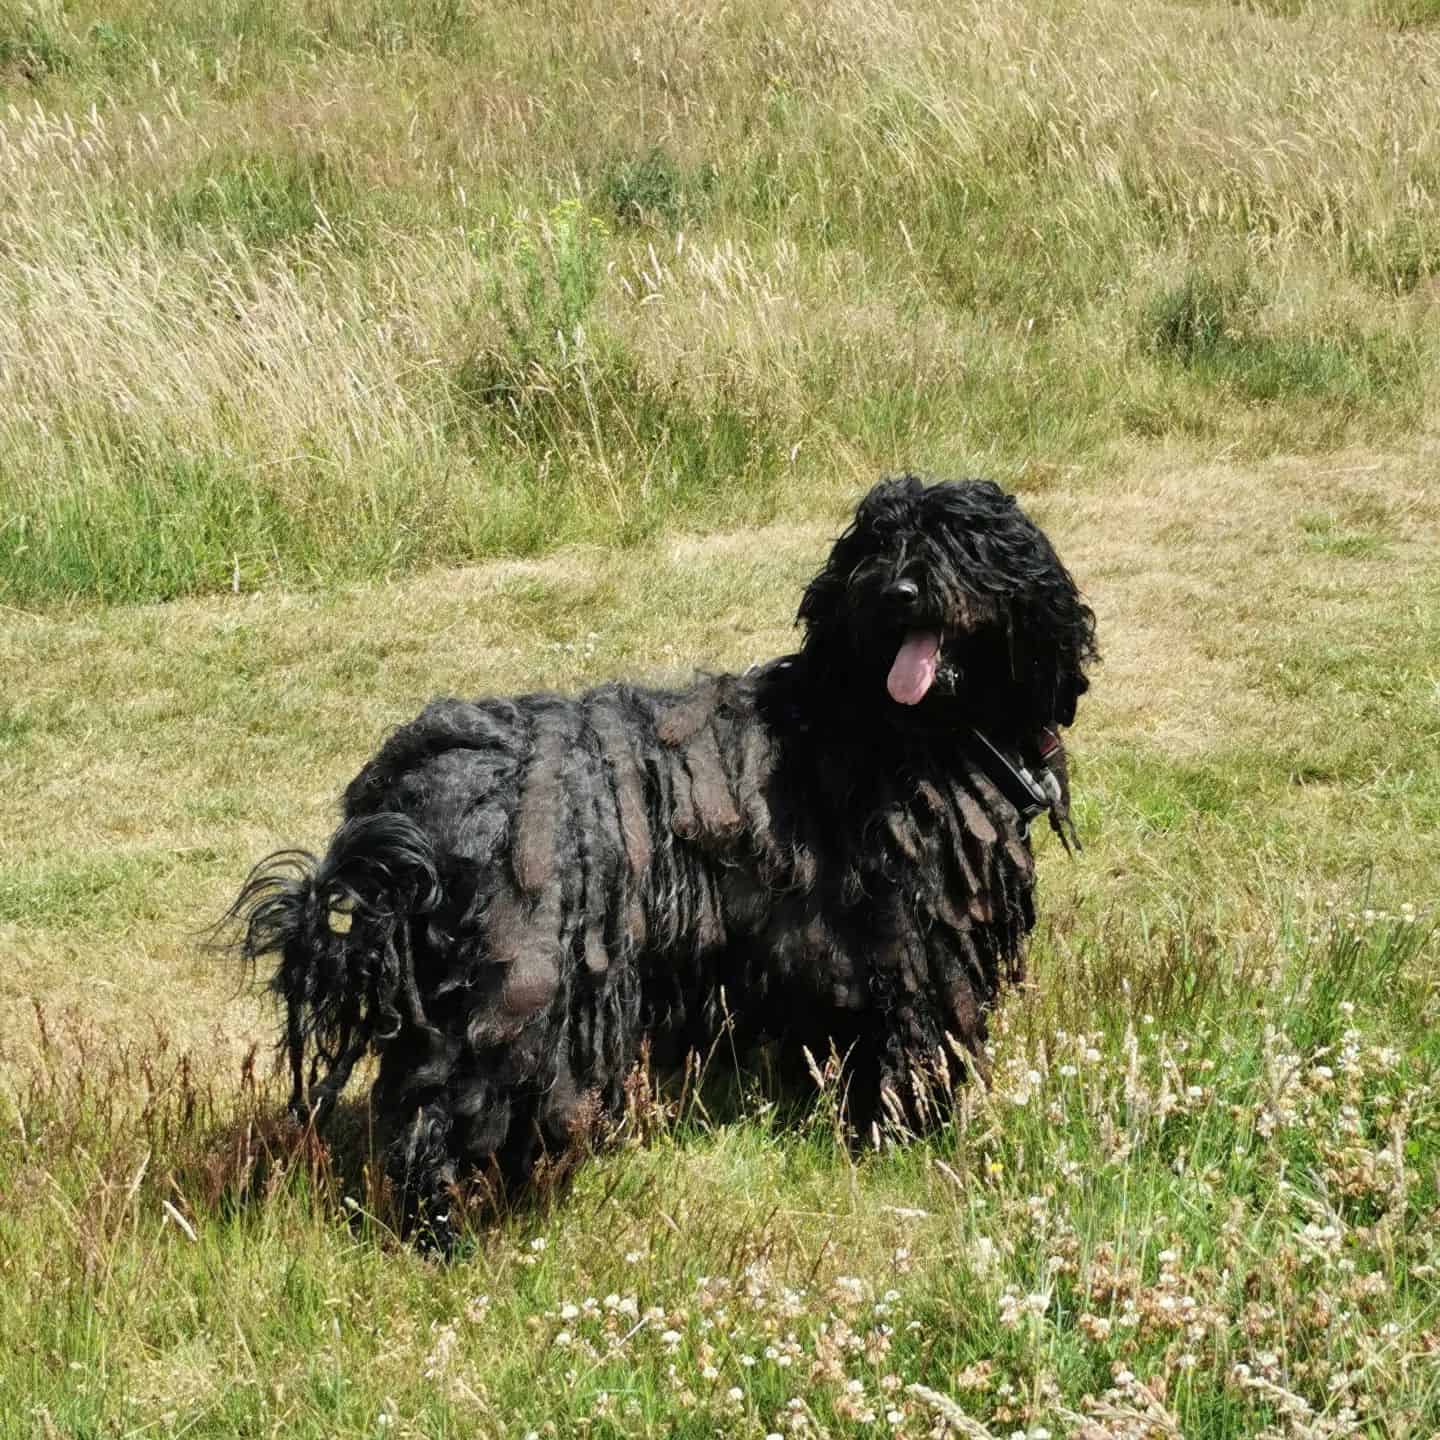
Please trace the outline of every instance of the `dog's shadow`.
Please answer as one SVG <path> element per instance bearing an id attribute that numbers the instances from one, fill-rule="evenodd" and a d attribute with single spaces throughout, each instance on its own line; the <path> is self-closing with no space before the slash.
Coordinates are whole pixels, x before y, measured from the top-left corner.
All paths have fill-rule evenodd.
<path id="1" fill-rule="evenodd" d="M 353 1224 L 372 1223 L 382 1232 L 399 1230 L 399 1214 L 384 1175 L 383 1154 L 366 1097 L 345 1098 L 336 1104 L 322 1133 L 298 1120 L 275 1094 L 250 1089 L 233 1115 L 215 1121 L 172 1166 L 172 1184 L 187 1200 L 189 1207 L 230 1219 L 296 1199 L 321 1211 L 347 1215 Z"/>
<path id="2" fill-rule="evenodd" d="M 277 1204 L 297 1201 L 319 1216 L 343 1221 L 355 1235 L 383 1245 L 413 1242 L 423 1248 L 463 1249 L 467 1241 L 514 1220 L 546 1215 L 569 1196 L 575 1175 L 593 1158 L 663 1144 L 700 1144 L 721 1130 L 756 1123 L 773 1132 L 800 1135 L 822 1126 L 842 1148 L 847 1143 L 832 1068 L 814 1074 L 769 1047 L 758 1047 L 741 1057 L 691 1057 L 676 1066 L 654 1067 L 642 1061 L 631 1075 L 624 1115 L 613 1131 L 579 1135 L 568 1150 L 546 1154 L 522 1186 L 506 1186 L 494 1170 L 474 1172 L 452 1191 L 453 1237 L 440 1241 L 409 1211 L 386 1169 L 385 1143 L 367 1093 L 339 1099 L 321 1130 L 299 1121 L 273 1091 L 250 1089 L 238 1113 L 211 1126 L 172 1166 L 173 1183 L 190 1207 L 235 1220 Z"/>

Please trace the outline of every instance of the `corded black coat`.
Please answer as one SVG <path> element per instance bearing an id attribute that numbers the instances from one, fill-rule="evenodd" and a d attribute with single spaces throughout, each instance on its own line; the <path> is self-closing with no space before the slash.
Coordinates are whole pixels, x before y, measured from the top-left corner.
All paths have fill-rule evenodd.
<path id="1" fill-rule="evenodd" d="M 610 683 L 581 695 L 437 701 L 392 735 L 346 790 L 343 822 L 323 859 L 286 852 L 258 869 L 238 902 L 249 956 L 279 952 L 273 987 L 285 1002 L 297 1105 L 324 1113 L 367 1048 L 381 1055 L 374 1100 L 390 1136 L 390 1170 L 433 1225 L 447 1211 L 446 1191 L 469 1173 L 496 1168 L 511 1183 L 622 1108 L 625 1082 L 644 1043 L 662 1058 L 709 1046 L 727 1025 L 739 1051 L 756 1039 L 845 1057 L 849 1116 L 862 1133 L 886 1115 L 913 1123 L 934 1112 L 936 1069 L 984 1062 L 985 1014 L 1003 981 L 1018 975 L 1034 911 L 1028 816 L 1043 803 L 1060 824 L 1069 799 L 1057 728 L 1071 723 L 1095 653 L 1093 616 L 1045 537 L 1008 496 L 986 481 L 931 485 L 907 477 L 876 486 L 802 598 L 800 651 L 745 674 L 704 677 L 683 691 Z"/>

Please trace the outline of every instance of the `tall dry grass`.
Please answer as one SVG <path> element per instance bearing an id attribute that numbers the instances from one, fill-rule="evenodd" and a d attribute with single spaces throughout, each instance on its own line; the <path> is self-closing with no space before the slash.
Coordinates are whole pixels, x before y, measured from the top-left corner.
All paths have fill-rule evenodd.
<path id="1" fill-rule="evenodd" d="M 620 7 L 318 6 L 291 1 L 178 16 L 166 7 L 9 6 L 0 33 L 0 590 L 11 605 L 75 596 L 126 599 L 390 573 L 427 563 L 837 509 L 864 476 L 908 465 L 1019 476 L 1113 473 L 1156 444 L 1261 456 L 1361 443 L 1406 446 L 1428 430 L 1432 412 L 1437 124 L 1425 84 L 1436 41 L 1397 10 L 1307 7 L 1291 16 L 1230 7 L 844 6 Z"/>

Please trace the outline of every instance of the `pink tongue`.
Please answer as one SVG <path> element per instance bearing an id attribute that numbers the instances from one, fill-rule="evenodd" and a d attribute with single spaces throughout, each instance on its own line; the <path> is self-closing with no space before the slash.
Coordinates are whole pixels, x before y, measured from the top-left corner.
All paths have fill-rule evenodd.
<path id="1" fill-rule="evenodd" d="M 893 663 L 887 679 L 887 688 L 890 695 L 898 703 L 912 705 L 920 703 L 935 680 L 940 643 L 938 634 L 926 631 L 911 631 L 906 636 Z"/>

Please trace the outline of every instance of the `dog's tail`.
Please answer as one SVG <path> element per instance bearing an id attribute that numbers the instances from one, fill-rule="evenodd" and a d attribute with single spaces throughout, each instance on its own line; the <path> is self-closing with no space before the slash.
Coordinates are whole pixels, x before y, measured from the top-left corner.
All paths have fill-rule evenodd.
<path id="1" fill-rule="evenodd" d="M 398 1034 L 406 1014 L 423 1027 L 412 962 L 412 919 L 434 912 L 442 895 L 435 848 L 423 829 L 407 816 L 391 812 L 354 818 L 341 825 L 323 859 L 299 850 L 279 851 L 256 866 L 222 923 L 244 926 L 236 948 L 251 965 L 266 955 L 280 957 L 268 987 L 283 1000 L 286 1011 L 285 1039 L 293 1083 L 291 1108 L 298 1118 L 322 1121 L 369 1044 Z M 306 1048 L 312 1051 L 307 1097 Z"/>

